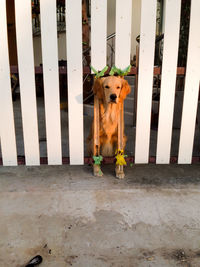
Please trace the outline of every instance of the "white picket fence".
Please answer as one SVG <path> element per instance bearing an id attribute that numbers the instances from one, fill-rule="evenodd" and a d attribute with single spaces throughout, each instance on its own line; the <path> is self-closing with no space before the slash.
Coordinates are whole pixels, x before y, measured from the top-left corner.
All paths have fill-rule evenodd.
<path id="1" fill-rule="evenodd" d="M 26 165 L 40 165 L 40 160 L 34 72 L 31 0 L 15 0 L 16 26 L 17 45 L 22 116 Z M 66 32 L 68 83 L 68 98 L 69 140 L 70 164 L 84 164 L 83 112 L 83 93 L 82 38 L 82 0 L 66 0 Z M 47 140 L 48 164 L 62 164 L 60 112 L 57 34 L 56 15 L 56 0 L 40 0 L 42 49 L 43 63 L 45 111 Z M 150 125 L 152 98 L 152 91 L 154 59 L 156 16 L 156 6 L 157 0 L 142 0 L 141 17 L 140 50 L 138 90 L 135 160 L 136 163 L 148 163 L 149 159 Z M 165 31 L 160 102 L 156 163 L 169 164 L 172 133 L 172 127 L 174 104 L 180 21 L 181 0 L 166 0 Z M 193 146 L 200 77 L 200 36 L 199 32 L 200 18 L 200 0 L 192 0 L 188 54 L 181 129 L 178 159 L 178 163 L 191 163 Z M 0 0 L 0 135 L 3 165 L 17 165 L 16 139 L 15 132 L 11 91 L 6 18 L 6 0 Z M 97 69 L 102 69 L 106 64 L 107 6 L 107 0 L 91 0 L 91 64 Z M 125 68 L 130 64 L 132 0 L 116 0 L 116 44 L 115 63 L 118 68 Z"/>

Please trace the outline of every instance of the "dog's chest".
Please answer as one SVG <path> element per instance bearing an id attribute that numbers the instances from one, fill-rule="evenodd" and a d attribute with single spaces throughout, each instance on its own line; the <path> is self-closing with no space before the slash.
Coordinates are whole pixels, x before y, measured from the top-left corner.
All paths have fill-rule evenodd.
<path id="1" fill-rule="evenodd" d="M 117 132 L 118 120 L 118 112 L 117 105 L 110 105 L 107 109 L 103 108 L 101 108 L 101 130 L 103 130 L 104 134 L 106 134 L 108 138 L 108 139 L 112 137 L 112 135 L 116 133 Z"/>

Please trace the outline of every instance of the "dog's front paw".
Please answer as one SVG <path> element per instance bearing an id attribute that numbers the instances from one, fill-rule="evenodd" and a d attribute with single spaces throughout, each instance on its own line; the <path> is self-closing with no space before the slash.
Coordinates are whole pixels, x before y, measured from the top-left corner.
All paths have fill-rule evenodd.
<path id="1" fill-rule="evenodd" d="M 100 170 L 96 172 L 95 170 L 93 173 L 95 177 L 102 177 L 103 176 L 103 172 L 101 170 L 100 168 Z"/>
<path id="2" fill-rule="evenodd" d="M 124 172 L 119 172 L 117 173 L 116 174 L 116 178 L 123 179 L 125 178 L 125 176 Z"/>
<path id="3" fill-rule="evenodd" d="M 98 177 L 102 177 L 103 175 L 103 171 L 102 173 L 101 169 L 99 165 L 94 165 L 93 168 L 93 172 L 94 176 Z"/>
<path id="4" fill-rule="evenodd" d="M 125 177 L 124 171 L 123 170 L 123 166 L 121 166 L 117 165 L 115 170 L 116 174 L 116 178 L 120 179 L 124 179 Z"/>

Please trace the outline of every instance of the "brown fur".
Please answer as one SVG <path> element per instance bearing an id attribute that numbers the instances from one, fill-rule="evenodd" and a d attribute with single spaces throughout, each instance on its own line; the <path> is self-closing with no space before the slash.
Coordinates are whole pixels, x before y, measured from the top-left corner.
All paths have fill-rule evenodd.
<path id="1" fill-rule="evenodd" d="M 120 77 L 116 76 L 111 76 L 107 77 L 101 78 L 96 79 L 94 83 L 93 90 L 94 94 L 98 97 L 100 104 L 100 154 L 103 156 L 114 156 L 115 151 L 117 147 L 118 139 L 118 125 L 119 107 L 119 103 L 126 98 L 127 94 L 130 94 L 131 89 L 127 81 Z M 87 140 L 88 144 L 88 148 L 90 155 L 93 155 L 93 140 L 94 122 L 93 122 L 90 133 Z M 117 96 L 116 103 L 111 102 L 110 95 L 114 94 Z M 125 148 L 127 138 L 124 134 L 124 146 Z"/>

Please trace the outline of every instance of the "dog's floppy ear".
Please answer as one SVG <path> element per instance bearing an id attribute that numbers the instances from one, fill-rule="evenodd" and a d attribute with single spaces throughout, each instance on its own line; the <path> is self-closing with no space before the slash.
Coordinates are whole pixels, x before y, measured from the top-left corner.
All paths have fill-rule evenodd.
<path id="1" fill-rule="evenodd" d="M 96 94 L 98 98 L 99 99 L 103 99 L 103 80 L 102 78 L 98 78 L 94 80 L 93 91 L 95 96 Z"/>
<path id="2" fill-rule="evenodd" d="M 131 88 L 127 81 L 126 80 L 122 78 L 122 86 L 120 94 L 120 99 L 123 100 L 125 99 L 127 95 L 131 92 Z"/>

